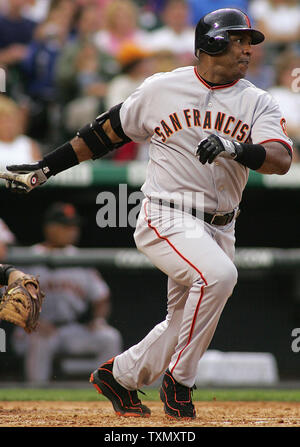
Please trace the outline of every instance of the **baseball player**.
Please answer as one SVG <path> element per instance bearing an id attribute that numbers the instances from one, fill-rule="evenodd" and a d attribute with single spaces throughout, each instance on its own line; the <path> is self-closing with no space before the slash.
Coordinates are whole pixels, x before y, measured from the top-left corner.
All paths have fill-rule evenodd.
<path id="1" fill-rule="evenodd" d="M 248 17 L 240 10 L 226 8 L 212 12 L 200 19 L 195 32 L 195 54 L 198 59 L 197 65 L 179 68 L 171 72 L 156 74 L 149 78 L 123 103 L 114 107 L 80 130 L 75 138 L 49 154 L 36 164 L 9 167 L 8 185 L 15 189 L 27 191 L 45 182 L 50 177 L 87 159 L 100 157 L 130 140 L 140 142 L 150 140 L 147 176 L 142 189 L 144 197 L 134 236 L 137 248 L 168 276 L 168 299 L 166 319 L 151 330 L 143 340 L 104 364 L 92 373 L 90 380 L 99 391 L 111 401 L 117 415 L 149 417 L 150 411 L 138 398 L 137 389 L 153 382 L 164 373 L 160 394 L 167 415 L 176 419 L 196 417 L 192 394 L 199 360 L 210 344 L 223 309 L 237 282 L 237 270 L 234 264 L 234 229 L 239 206 L 250 169 L 266 174 L 284 175 L 290 168 L 293 144 L 286 134 L 284 118 L 277 104 L 268 93 L 257 88 L 244 78 L 250 61 L 252 45 L 261 44 L 265 35 L 251 27 Z"/>
<path id="2" fill-rule="evenodd" d="M 12 339 L 14 347 L 19 354 L 25 354 L 24 370 L 28 381 L 37 384 L 45 384 L 51 379 L 54 356 L 58 354 L 81 355 L 86 354 L 92 356 L 91 360 L 86 359 L 73 364 L 81 370 L 90 369 L 122 351 L 122 336 L 117 329 L 108 324 L 108 320 L 110 309 L 110 289 L 98 271 L 92 268 L 64 266 L 53 268 L 46 265 L 36 265 L 30 267 L 30 273 L 38 277 L 47 298 L 44 303 L 39 322 L 38 330 L 28 337 L 20 328 L 16 328 Z M 69 256 L 75 255 L 78 248 L 74 245 L 79 237 L 82 219 L 78 214 L 74 206 L 70 203 L 57 202 L 51 205 L 45 213 L 43 229 L 44 241 L 31 247 L 32 254 L 62 254 Z M 91 306 L 91 315 L 88 322 L 82 319 Z"/>

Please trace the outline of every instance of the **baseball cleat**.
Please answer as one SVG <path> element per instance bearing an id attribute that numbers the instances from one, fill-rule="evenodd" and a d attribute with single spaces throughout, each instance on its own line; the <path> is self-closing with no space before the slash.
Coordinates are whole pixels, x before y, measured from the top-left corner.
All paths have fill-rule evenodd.
<path id="1" fill-rule="evenodd" d="M 171 418 L 180 419 L 194 419 L 196 416 L 195 408 L 192 402 L 191 396 L 193 388 L 185 387 L 187 386 L 182 385 L 175 380 L 169 370 L 167 370 L 163 378 L 162 385 L 160 391 L 160 397 L 164 405 L 164 410 L 167 416 Z"/>
<path id="2" fill-rule="evenodd" d="M 143 405 L 138 397 L 137 392 L 128 390 L 119 384 L 114 378 L 112 373 L 114 357 L 112 359 L 106 362 L 91 374 L 90 379 L 90 383 L 92 383 L 99 393 L 103 395 L 110 400 L 117 415 L 125 417 L 149 417 L 151 413 L 150 409 L 147 406 Z"/>

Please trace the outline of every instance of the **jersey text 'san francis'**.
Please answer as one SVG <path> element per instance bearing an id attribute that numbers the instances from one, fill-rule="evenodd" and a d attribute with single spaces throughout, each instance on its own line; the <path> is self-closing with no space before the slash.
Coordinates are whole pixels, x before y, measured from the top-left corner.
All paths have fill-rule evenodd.
<path id="1" fill-rule="evenodd" d="M 228 116 L 225 112 L 218 112 L 214 114 L 210 111 L 206 111 L 202 118 L 200 110 L 196 109 L 185 109 L 178 113 L 174 112 L 167 118 L 160 120 L 160 126 L 155 127 L 154 133 L 160 137 L 162 142 L 164 142 L 173 134 L 185 128 L 200 127 L 204 130 L 215 130 L 233 138 L 234 138 L 241 142 L 246 140 L 247 132 L 250 128 L 248 124 L 237 118 L 231 115 Z"/>

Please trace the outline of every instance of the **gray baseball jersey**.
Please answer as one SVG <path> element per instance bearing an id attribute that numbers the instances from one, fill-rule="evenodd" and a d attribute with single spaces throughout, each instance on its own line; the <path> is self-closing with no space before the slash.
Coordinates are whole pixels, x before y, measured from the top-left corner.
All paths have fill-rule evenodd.
<path id="1" fill-rule="evenodd" d="M 123 103 L 120 113 L 122 125 L 125 133 L 135 141 L 143 141 L 150 138 L 149 161 L 146 180 L 142 188 L 145 195 L 154 197 L 164 192 L 170 193 L 175 192 L 183 193 L 187 191 L 197 192 L 201 191 L 205 193 L 205 209 L 209 212 L 218 211 L 227 212 L 237 207 L 241 199 L 243 190 L 247 182 L 249 170 L 242 165 L 220 157 L 214 163 L 202 165 L 195 155 L 198 143 L 212 133 L 241 142 L 251 141 L 253 144 L 276 140 L 280 141 L 292 151 L 292 143 L 285 132 L 285 120 L 277 104 L 270 94 L 256 87 L 244 78 L 230 84 L 211 88 L 199 77 L 194 66 L 178 68 L 172 72 L 156 74 L 149 78 Z"/>
<path id="2" fill-rule="evenodd" d="M 104 299 L 109 295 L 109 287 L 98 272 L 92 268 L 70 267 L 50 268 L 45 265 L 32 266 L 29 270 L 31 274 L 39 275 L 42 288 L 47 297 L 44 302 L 41 314 L 41 317 L 53 323 L 69 323 L 78 319 L 87 309 L 89 303 Z M 46 254 L 48 249 L 41 244 L 38 244 L 32 247 L 33 252 L 37 254 Z M 63 249 L 59 249 L 58 252 L 68 255 L 76 254 L 76 247 L 70 246 Z"/>

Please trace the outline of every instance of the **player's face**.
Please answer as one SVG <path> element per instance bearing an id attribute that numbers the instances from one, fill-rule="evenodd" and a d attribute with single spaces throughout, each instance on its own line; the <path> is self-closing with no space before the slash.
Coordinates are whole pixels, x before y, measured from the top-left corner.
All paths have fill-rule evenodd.
<path id="1" fill-rule="evenodd" d="M 65 225 L 58 223 L 49 223 L 44 229 L 45 237 L 46 241 L 50 246 L 57 247 L 64 247 L 71 244 L 76 244 L 78 240 L 80 234 L 80 230 L 78 226 L 74 225 Z"/>
<path id="2" fill-rule="evenodd" d="M 223 68 L 224 76 L 228 82 L 242 78 L 244 78 L 246 74 L 249 65 L 252 52 L 251 45 L 251 34 L 247 32 L 239 32 L 230 34 L 230 41 L 228 46 L 225 52 L 220 55 L 216 60 L 218 65 Z"/>

